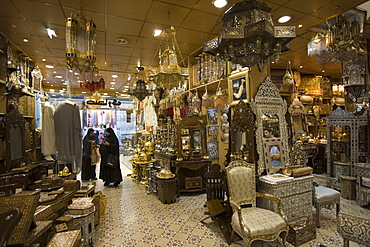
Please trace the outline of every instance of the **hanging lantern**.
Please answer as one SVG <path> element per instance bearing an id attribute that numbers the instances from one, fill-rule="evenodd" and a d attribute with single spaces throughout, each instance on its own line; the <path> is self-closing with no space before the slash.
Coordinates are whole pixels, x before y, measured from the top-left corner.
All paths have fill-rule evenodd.
<path id="1" fill-rule="evenodd" d="M 91 20 L 87 22 L 85 18 L 78 11 L 76 14 L 71 16 L 67 18 L 66 25 L 66 59 L 67 65 L 70 70 L 76 69 L 80 72 L 85 71 L 90 71 L 95 69 L 96 53 L 96 27 L 95 23 Z"/>
<path id="2" fill-rule="evenodd" d="M 219 54 L 223 56 L 224 60 L 228 60 L 234 63 L 240 64 L 249 68 L 256 64 L 259 65 L 260 70 L 268 63 L 271 55 L 278 62 L 281 52 L 289 50 L 289 43 L 295 36 L 295 26 L 274 26 L 271 17 L 271 9 L 265 3 L 254 0 L 244 0 L 235 4 L 229 9 L 225 13 L 224 17 L 222 18 L 223 26 L 220 32 L 219 36 L 205 43 L 202 49 L 206 52 L 214 55 Z"/>
<path id="3" fill-rule="evenodd" d="M 150 72 L 149 76 L 152 78 L 155 83 L 161 87 L 169 90 L 181 84 L 187 83 L 187 80 L 189 75 L 189 71 L 187 67 L 183 67 L 179 66 L 176 52 L 181 52 L 179 51 L 175 35 L 175 30 L 172 26 L 166 30 L 167 40 L 167 47 L 163 53 L 159 52 L 159 67 L 154 68 L 150 68 Z M 181 57 L 181 53 L 179 53 L 180 57 Z"/>
<path id="4" fill-rule="evenodd" d="M 129 91 L 129 94 L 135 97 L 140 101 L 144 100 L 144 99 L 148 94 L 149 96 L 149 92 L 146 87 L 146 82 L 142 79 L 140 77 L 141 75 L 144 79 L 144 69 L 143 67 L 139 67 L 137 68 L 138 72 L 138 76 L 139 78 L 137 82 L 136 83 L 136 88 L 132 90 Z"/>

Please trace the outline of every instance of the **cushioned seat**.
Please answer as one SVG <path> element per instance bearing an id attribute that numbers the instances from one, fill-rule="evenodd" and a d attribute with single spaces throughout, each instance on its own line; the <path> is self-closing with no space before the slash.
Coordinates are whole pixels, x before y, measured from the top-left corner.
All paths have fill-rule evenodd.
<path id="1" fill-rule="evenodd" d="M 318 186 L 316 187 L 315 188 L 315 192 L 313 196 L 313 203 L 316 209 L 316 223 L 317 227 L 320 227 L 320 217 L 321 209 L 323 206 L 329 208 L 331 208 L 335 203 L 336 207 L 336 213 L 338 214 L 339 210 L 340 200 L 340 192 L 334 189 L 322 186 Z"/>
<path id="2" fill-rule="evenodd" d="M 269 195 L 256 192 L 255 173 L 255 168 L 254 164 L 238 160 L 236 161 L 232 161 L 226 168 L 227 181 L 229 190 L 229 200 L 233 210 L 231 224 L 233 231 L 231 237 L 232 240 L 235 231 L 238 234 L 243 238 L 244 246 L 249 247 L 253 241 L 258 240 L 269 241 L 273 241 L 279 237 L 281 237 L 283 241 L 283 245 L 286 246 L 286 239 L 288 228 L 285 215 L 281 209 L 281 201 L 279 198 Z M 261 197 L 276 203 L 278 213 L 265 209 L 256 207 L 256 197 Z"/>
<path id="3" fill-rule="evenodd" d="M 257 236 L 269 235 L 274 232 L 280 232 L 281 230 L 286 228 L 286 223 L 282 217 L 274 212 L 266 209 L 259 208 L 254 207 L 254 208 L 241 208 L 242 221 L 246 224 L 247 228 L 250 232 L 251 238 L 257 238 Z M 238 234 L 242 235 L 242 230 L 240 226 L 240 222 L 237 214 L 233 214 L 232 219 L 232 227 Z"/>

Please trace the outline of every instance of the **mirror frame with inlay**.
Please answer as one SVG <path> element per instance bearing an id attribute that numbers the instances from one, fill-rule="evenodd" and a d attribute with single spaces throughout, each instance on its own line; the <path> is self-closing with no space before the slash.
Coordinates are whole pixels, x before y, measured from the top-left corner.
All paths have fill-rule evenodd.
<path id="1" fill-rule="evenodd" d="M 270 77 L 266 77 L 264 81 L 259 87 L 256 95 L 254 99 L 252 100 L 251 105 L 253 111 L 256 116 L 256 145 L 258 156 L 259 156 L 257 173 L 260 175 L 266 170 L 267 174 L 275 173 L 278 169 L 272 169 L 271 162 L 266 162 L 267 155 L 271 155 L 267 152 L 265 152 L 265 139 L 263 136 L 264 127 L 262 118 L 265 116 L 277 116 L 279 122 L 278 124 L 279 128 L 278 132 L 280 137 L 273 138 L 278 142 L 280 142 L 280 149 L 281 153 L 280 155 L 282 163 L 282 168 L 289 166 L 288 152 L 288 135 L 287 124 L 285 119 L 285 115 L 287 111 L 287 104 L 285 100 L 280 96 L 278 88 L 271 81 Z"/>

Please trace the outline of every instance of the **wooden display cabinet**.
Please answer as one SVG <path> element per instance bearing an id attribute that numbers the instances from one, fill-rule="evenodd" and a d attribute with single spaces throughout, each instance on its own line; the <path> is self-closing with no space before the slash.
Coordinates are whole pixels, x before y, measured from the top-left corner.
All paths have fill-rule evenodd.
<path id="1" fill-rule="evenodd" d="M 339 183 L 334 186 L 340 190 L 340 176 L 353 176 L 353 167 L 355 163 L 362 162 L 366 162 L 366 157 L 368 157 L 369 153 L 367 145 L 368 135 L 367 127 L 368 121 L 366 114 L 360 115 L 356 115 L 350 112 L 345 111 L 339 107 L 331 113 L 327 118 L 327 135 L 328 139 L 327 150 L 327 171 L 328 175 L 337 178 Z"/>
<path id="2" fill-rule="evenodd" d="M 178 139 L 177 152 L 177 161 L 187 161 L 202 160 L 206 155 L 207 151 L 206 153 L 205 125 L 201 122 L 199 117 L 192 116 L 192 117 L 187 116 L 179 123 L 177 130 Z"/>

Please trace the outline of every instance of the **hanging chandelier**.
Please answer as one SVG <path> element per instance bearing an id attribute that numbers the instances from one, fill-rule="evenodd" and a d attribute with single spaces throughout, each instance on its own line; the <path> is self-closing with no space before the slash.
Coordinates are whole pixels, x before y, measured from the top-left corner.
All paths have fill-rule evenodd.
<path id="1" fill-rule="evenodd" d="M 257 63 L 261 71 L 265 65 L 269 64 L 269 59 L 271 55 L 277 63 L 279 60 L 281 52 L 290 50 L 290 42 L 295 36 L 295 26 L 274 26 L 271 17 L 271 9 L 265 3 L 254 0 L 245 0 L 235 4 L 225 12 L 223 19 L 223 26 L 218 37 L 206 42 L 203 47 L 204 51 L 214 55 L 220 55 L 226 60 L 249 67 L 249 68 Z"/>
<path id="2" fill-rule="evenodd" d="M 187 82 L 189 74 L 188 68 L 179 66 L 177 56 L 178 51 L 183 63 L 183 60 L 181 54 L 178 47 L 175 35 L 176 33 L 174 27 L 170 26 L 165 32 L 167 40 L 166 48 L 163 52 L 159 51 L 159 67 L 153 67 L 149 68 L 149 74 L 150 80 L 157 84 L 162 88 L 165 88 L 169 90 L 181 84 L 182 85 Z"/>
<path id="3" fill-rule="evenodd" d="M 97 70 L 95 65 L 96 57 L 96 25 L 92 20 L 88 21 L 83 17 L 79 11 L 75 14 L 71 14 L 71 16 L 67 18 L 66 25 L 66 61 L 67 65 L 70 70 L 77 70 L 80 72 L 86 72 L 90 71 Z"/>
<path id="4" fill-rule="evenodd" d="M 362 32 L 364 24 L 365 13 L 357 9 L 355 10 L 350 10 L 323 23 L 317 27 L 310 29 L 314 32 L 314 36 L 308 44 L 308 55 L 311 56 L 318 55 L 318 62 L 340 62 L 353 60 L 356 61 L 360 60 L 365 63 L 366 55 L 366 39 L 364 33 Z"/>
<path id="5" fill-rule="evenodd" d="M 145 97 L 149 95 L 150 92 L 148 91 L 146 87 L 146 82 L 141 78 L 145 78 L 144 69 L 143 67 L 139 67 L 137 68 L 138 72 L 138 82 L 137 80 L 135 89 L 129 91 L 129 93 L 130 95 L 135 97 L 140 101 L 144 100 Z"/>

